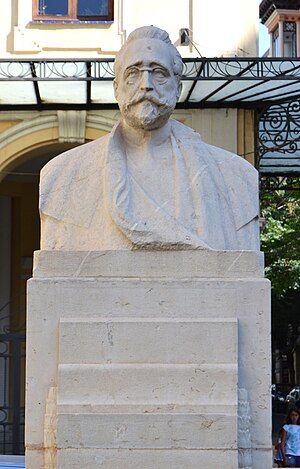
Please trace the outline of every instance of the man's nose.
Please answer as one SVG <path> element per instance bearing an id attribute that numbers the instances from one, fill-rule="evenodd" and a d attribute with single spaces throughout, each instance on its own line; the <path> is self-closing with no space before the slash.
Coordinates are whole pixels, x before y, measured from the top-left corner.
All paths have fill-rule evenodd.
<path id="1" fill-rule="evenodd" d="M 140 86 L 141 90 L 145 91 L 149 91 L 153 90 L 152 76 L 150 71 L 146 70 L 142 70 L 141 73 Z"/>

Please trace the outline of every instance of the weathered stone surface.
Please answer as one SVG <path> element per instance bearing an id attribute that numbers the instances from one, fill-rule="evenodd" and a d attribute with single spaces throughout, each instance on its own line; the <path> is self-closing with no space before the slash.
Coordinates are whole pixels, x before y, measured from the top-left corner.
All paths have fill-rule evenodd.
<path id="1" fill-rule="evenodd" d="M 165 251 L 162 257 L 161 251 L 135 251 L 134 256 L 128 251 L 75 251 L 71 257 L 67 251 L 35 251 L 34 256 L 34 277 L 43 278 L 60 277 L 65 278 L 76 277 L 96 278 L 100 277 L 111 278 L 117 277 L 132 278 L 170 278 L 174 279 L 195 278 L 234 278 L 263 277 L 264 261 L 262 252 L 242 251 L 220 251 L 205 250 L 201 251 L 177 251 L 175 257 L 172 251 Z"/>
<path id="2" fill-rule="evenodd" d="M 36 449 L 30 445 L 31 444 L 25 441 L 26 449 L 26 455 L 25 459 L 26 463 L 25 467 L 28 468 L 26 467 L 33 469 L 35 468 L 40 469 L 44 469 L 45 457 L 45 451 L 41 444 L 40 449 Z M 26 439 L 26 434 L 25 437 Z M 28 442 L 28 438 L 27 441 Z"/>
<path id="3" fill-rule="evenodd" d="M 178 404 L 210 404 L 217 401 L 221 404 L 228 403 L 237 405 L 237 370 L 236 365 L 229 364 L 175 365 L 163 365 L 159 364 L 149 365 L 121 365 L 117 364 L 105 365 L 92 364 L 88 365 L 59 365 L 59 376 L 58 404 L 70 403 L 98 405 L 129 404 Z"/>
<path id="4" fill-rule="evenodd" d="M 204 414 L 191 413 L 187 414 L 174 412 L 156 414 L 152 413 L 135 413 L 133 408 L 133 413 L 121 414 L 94 414 L 63 414 L 59 413 L 58 422 L 58 448 L 80 448 L 117 449 L 121 448 L 128 449 L 192 449 L 225 450 L 237 448 L 237 431 L 236 408 L 234 406 L 232 415 L 202 413 Z"/>
<path id="5" fill-rule="evenodd" d="M 76 319 L 67 318 L 60 320 L 59 362 L 65 364 L 108 364 L 112 363 L 135 364 L 157 363 L 166 364 L 236 363 L 237 355 L 237 320 L 228 318 L 204 319 L 175 319 L 123 318 L 116 319 L 108 318 Z"/>
<path id="6" fill-rule="evenodd" d="M 95 469 L 142 469 L 167 469 L 165 468 L 180 469 L 186 468 L 191 469 L 220 469 L 236 469 L 238 464 L 237 457 L 237 452 L 233 450 L 220 451 L 216 450 L 157 450 L 153 451 L 149 450 L 93 450 L 85 451 L 81 449 L 63 449 L 58 451 L 58 469 L 80 469 L 84 468 Z M 255 469 L 265 469 L 269 466 L 255 466 Z"/>
<path id="7" fill-rule="evenodd" d="M 206 276 L 207 252 L 199 251 L 195 257 L 190 257 L 190 251 L 174 252 L 129 252 L 105 271 L 103 258 L 111 259 L 110 254 L 90 256 L 76 253 L 45 253 L 39 255 L 34 277 L 29 283 L 28 344 L 26 429 L 28 449 L 39 449 L 54 460 L 51 448 L 46 449 L 43 437 L 47 401 L 50 389 L 58 386 L 57 416 L 58 468 L 86 467 L 98 469 L 101 460 L 106 468 L 182 467 L 215 469 L 219 467 L 238 468 L 236 442 L 241 441 L 243 454 L 250 455 L 253 469 L 271 468 L 270 375 L 270 353 L 269 282 L 261 277 L 258 253 L 240 252 L 235 263 L 241 275 L 238 279 L 234 270 L 227 269 L 227 278 L 218 277 L 220 256 L 227 266 L 235 253 L 211 253 L 210 274 Z M 190 264 L 190 274 L 185 269 L 182 278 L 173 266 Z M 69 267 L 70 277 L 60 277 L 63 261 Z M 89 432 L 93 448 L 79 448 L 88 441 Z M 131 256 L 126 277 L 125 262 L 127 254 Z M 43 469 L 29 461 L 28 469 Z M 104 426 L 109 430 L 105 435 L 96 431 Z M 197 433 L 206 420 L 212 424 Z M 89 276 L 94 271 L 103 272 L 97 278 Z M 247 259 L 252 267 L 242 272 Z M 133 276 L 133 264 L 141 275 Z M 48 404 L 47 421 L 54 421 L 51 417 Z M 118 439 L 126 426 L 128 434 Z M 159 275 L 158 263 L 162 266 L 163 276 Z M 143 439 L 137 441 L 137 427 Z M 83 258 L 84 268 L 77 270 Z M 241 390 L 238 403 L 238 385 Z M 238 432 L 238 414 L 241 432 Z M 49 266 L 50 276 L 45 276 Z M 171 449 L 173 436 L 176 440 Z"/>
<path id="8" fill-rule="evenodd" d="M 183 69 L 183 61 L 164 30 L 150 26 L 139 28 L 132 32 L 116 57 L 114 87 L 122 118 L 109 135 L 83 146 L 71 150 L 50 161 L 41 172 L 40 208 L 42 225 L 41 236 L 41 249 L 67 250 L 176 249 L 259 250 L 258 205 L 258 177 L 256 169 L 244 159 L 236 155 L 204 143 L 196 132 L 178 122 L 169 119 L 181 93 L 180 77 Z"/>

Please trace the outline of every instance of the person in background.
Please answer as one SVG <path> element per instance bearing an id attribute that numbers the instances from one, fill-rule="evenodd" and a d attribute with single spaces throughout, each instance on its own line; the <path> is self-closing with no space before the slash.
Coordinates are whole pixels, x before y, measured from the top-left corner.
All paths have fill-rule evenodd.
<path id="1" fill-rule="evenodd" d="M 283 457 L 281 449 L 281 441 L 283 429 L 281 428 L 279 431 L 277 442 L 275 446 L 276 453 L 275 454 L 274 461 L 277 465 L 278 468 L 284 467 L 283 464 Z"/>
<path id="2" fill-rule="evenodd" d="M 283 467 L 300 467 L 300 425 L 299 419 L 300 415 L 300 411 L 298 407 L 294 406 L 290 408 L 287 417 L 286 424 L 282 427 L 280 448 L 282 453 L 283 461 Z"/>

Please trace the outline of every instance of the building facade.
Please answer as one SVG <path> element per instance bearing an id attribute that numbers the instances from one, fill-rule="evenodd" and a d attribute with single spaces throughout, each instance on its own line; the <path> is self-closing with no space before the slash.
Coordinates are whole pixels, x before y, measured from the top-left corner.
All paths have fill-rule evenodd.
<path id="1" fill-rule="evenodd" d="M 266 171 L 280 174 L 283 179 L 288 178 L 292 192 L 285 192 L 285 199 L 288 200 L 289 194 L 293 194 L 293 187 L 299 189 L 300 160 L 300 140 L 298 135 L 300 122 L 299 117 L 299 98 L 292 98 L 267 109 L 268 132 L 272 140 L 278 142 L 277 148 L 273 148 L 271 153 L 266 152 L 264 156 Z M 263 0 L 260 4 L 260 20 L 268 29 L 270 40 L 270 45 L 268 53 L 268 57 L 284 57 L 291 63 L 300 57 L 300 0 Z M 300 353 L 299 322 L 292 321 L 290 316 L 286 321 L 286 338 L 274 329 L 273 340 L 273 359 L 274 383 L 286 385 L 287 389 L 289 385 L 300 382 Z M 300 297 L 295 294 L 292 307 L 288 309 L 298 311 L 299 307 L 296 300 Z M 277 132 L 270 124 L 275 114 L 277 119 Z M 277 326 L 279 330 L 284 329 Z"/>
<path id="2" fill-rule="evenodd" d="M 273 1 L 269 0 L 263 0 L 260 4 L 260 17 L 261 21 L 268 29 L 270 40 L 269 57 L 300 57 L 300 5 L 298 0 L 277 0 Z"/>
<path id="3" fill-rule="evenodd" d="M 258 12 L 256 0 L 233 0 L 212 2 L 193 0 L 182 0 L 174 6 L 173 0 L 143 2 L 136 0 L 8 0 L 0 22 L 0 176 L 0 330 L 4 351 L 0 360 L 0 372 L 3 378 L 0 388 L 0 408 L 4 417 L 0 422 L 0 452 L 23 453 L 23 442 L 26 280 L 31 276 L 33 251 L 39 248 L 38 173 L 45 163 L 61 152 L 104 135 L 110 131 L 119 118 L 119 112 L 114 102 L 112 81 L 94 82 L 90 88 L 89 103 L 85 100 L 89 87 L 86 75 L 81 81 L 78 69 L 88 61 L 104 61 L 107 67 L 132 30 L 139 26 L 152 24 L 168 31 L 172 41 L 185 60 L 206 57 L 239 58 L 246 59 L 257 56 L 258 28 Z M 254 109 L 241 106 L 183 106 L 175 111 L 175 118 L 198 131 L 205 141 L 237 153 L 254 163 Z M 50 79 L 36 84 L 36 62 L 43 73 L 62 78 L 58 84 Z M 186 84 L 183 92 L 190 94 Z M 33 80 L 25 81 L 29 73 Z M 210 94 L 208 81 L 207 96 Z M 71 80 L 75 75 L 79 80 Z"/>

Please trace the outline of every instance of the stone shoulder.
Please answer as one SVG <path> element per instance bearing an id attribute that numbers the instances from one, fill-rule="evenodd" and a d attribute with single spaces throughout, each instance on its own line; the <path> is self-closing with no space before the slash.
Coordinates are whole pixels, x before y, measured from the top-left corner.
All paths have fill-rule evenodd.
<path id="1" fill-rule="evenodd" d="M 257 176 L 257 171 L 252 164 L 242 157 L 236 154 L 224 149 L 208 144 L 206 144 L 210 153 L 215 159 L 218 164 L 227 163 L 230 161 L 230 166 L 233 166 L 241 170 L 244 169 L 250 172 Z"/>
<path id="2" fill-rule="evenodd" d="M 173 132 L 178 142 L 190 146 L 193 150 L 191 154 L 198 154 L 200 158 L 205 154 L 208 155 L 212 164 L 217 164 L 220 168 L 223 163 L 225 165 L 234 171 L 235 169 L 239 171 L 246 171 L 250 174 L 252 173 L 253 177 L 257 177 L 257 171 L 252 164 L 237 154 L 213 145 L 205 143 L 201 138 L 200 134 L 194 130 L 179 122 L 173 120 L 172 122 Z"/>
<path id="3" fill-rule="evenodd" d="M 88 168 L 92 165 L 92 161 L 96 158 L 99 159 L 100 154 L 103 152 L 107 145 L 109 134 L 105 136 L 88 143 L 82 145 L 69 150 L 65 152 L 60 154 L 51 160 L 42 168 L 41 173 L 41 180 L 48 177 L 50 174 L 59 172 L 60 174 L 61 171 L 66 172 L 70 169 L 73 173 L 77 169 Z"/>

